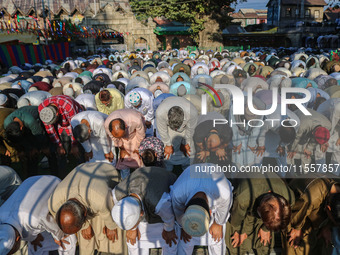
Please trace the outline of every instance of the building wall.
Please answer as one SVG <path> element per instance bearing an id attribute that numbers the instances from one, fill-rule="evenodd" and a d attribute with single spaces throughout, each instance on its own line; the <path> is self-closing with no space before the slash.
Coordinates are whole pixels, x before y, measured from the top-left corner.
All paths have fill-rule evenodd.
<path id="1" fill-rule="evenodd" d="M 266 22 L 270 25 L 278 26 L 278 19 L 279 5 L 277 0 L 274 0 L 270 2 L 268 8 L 267 19 L 268 21 Z"/>
<path id="2" fill-rule="evenodd" d="M 304 8 L 304 13 L 305 14 L 301 15 L 301 6 L 292 5 L 288 6 L 282 6 L 281 10 L 280 19 L 280 26 L 285 26 L 290 24 L 295 23 L 298 21 L 311 22 L 322 22 L 323 20 L 323 7 L 319 7 L 317 5 L 316 7 L 306 6 Z M 318 16 L 317 18 L 316 12 L 318 12 Z M 308 11 L 309 15 L 306 15 Z M 290 13 L 290 15 L 287 14 Z"/>
<path id="3" fill-rule="evenodd" d="M 168 50 L 172 49 L 172 44 L 174 39 L 177 38 L 179 41 L 179 48 L 184 48 L 188 46 L 192 46 L 193 45 L 193 41 L 190 36 L 191 35 L 165 35 L 166 43 L 166 50 Z"/>
<path id="4" fill-rule="evenodd" d="M 240 26 L 245 27 L 246 25 L 246 19 L 233 19 L 232 22 L 235 23 L 240 23 Z"/>
<path id="5" fill-rule="evenodd" d="M 254 25 L 257 24 L 257 19 L 253 18 L 250 18 L 246 19 L 246 26 L 250 25 Z"/>
<path id="6" fill-rule="evenodd" d="M 87 25 L 91 27 L 107 27 L 114 30 L 124 34 L 124 40 L 128 50 L 135 50 L 135 43 L 140 37 L 146 40 L 150 50 L 157 50 L 156 43 L 156 36 L 154 33 L 154 29 L 156 25 L 150 18 L 147 23 L 143 24 L 136 19 L 132 12 L 128 12 L 116 11 L 114 7 L 108 4 L 105 8 L 94 17 L 93 18 L 89 16 L 86 19 Z M 90 45 L 93 47 L 95 45 Z"/>

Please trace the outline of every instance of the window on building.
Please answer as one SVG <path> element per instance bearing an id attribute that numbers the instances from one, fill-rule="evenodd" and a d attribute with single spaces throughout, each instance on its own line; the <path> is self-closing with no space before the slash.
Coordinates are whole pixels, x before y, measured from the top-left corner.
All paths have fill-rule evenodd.
<path id="1" fill-rule="evenodd" d="M 257 20 L 253 19 L 247 19 L 247 25 L 252 25 L 257 23 L 255 21 Z"/>
<path id="2" fill-rule="evenodd" d="M 306 9 L 305 12 L 305 18 L 309 18 L 311 14 L 309 9 Z"/>
<path id="3" fill-rule="evenodd" d="M 321 11 L 317 10 L 315 11 L 314 12 L 314 18 L 319 18 L 320 16 L 320 12 Z"/>
<path id="4" fill-rule="evenodd" d="M 292 12 L 291 14 L 292 10 L 291 8 L 286 8 L 286 17 L 291 17 L 291 16 Z"/>

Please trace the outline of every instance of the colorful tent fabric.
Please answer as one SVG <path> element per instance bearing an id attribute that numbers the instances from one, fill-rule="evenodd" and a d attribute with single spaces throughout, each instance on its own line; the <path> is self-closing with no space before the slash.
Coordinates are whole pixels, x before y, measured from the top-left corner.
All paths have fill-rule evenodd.
<path id="1" fill-rule="evenodd" d="M 45 45 L 44 47 L 46 54 L 46 58 L 51 60 L 54 61 L 64 60 L 68 57 L 70 56 L 70 47 L 69 43 L 56 43 L 58 44 Z"/>
<path id="2" fill-rule="evenodd" d="M 20 66 L 21 64 L 28 63 L 32 64 L 39 63 L 44 63 L 46 59 L 45 56 L 44 51 L 42 46 L 24 45 L 0 45 L 0 58 L 2 63 L 9 67 L 14 66 Z"/>
<path id="3" fill-rule="evenodd" d="M 70 48 L 69 43 L 59 43 L 55 44 L 43 46 L 39 45 L 40 46 L 28 45 L 0 45 L 0 61 L 8 67 L 15 66 L 19 66 L 25 63 L 35 64 L 36 63 L 45 63 L 46 59 L 50 59 L 54 61 L 63 60 L 70 56 Z"/>

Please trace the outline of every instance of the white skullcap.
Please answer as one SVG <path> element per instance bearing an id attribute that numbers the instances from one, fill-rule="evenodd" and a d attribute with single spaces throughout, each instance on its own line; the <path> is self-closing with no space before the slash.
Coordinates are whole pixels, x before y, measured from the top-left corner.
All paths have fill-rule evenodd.
<path id="1" fill-rule="evenodd" d="M 156 98 L 163 93 L 162 90 L 158 89 L 154 92 L 154 97 Z"/>
<path id="2" fill-rule="evenodd" d="M 4 94 L 0 94 L 0 106 L 2 106 L 6 103 L 8 99 L 6 95 Z"/>
<path id="3" fill-rule="evenodd" d="M 198 67 L 197 72 L 197 74 L 205 74 L 203 67 L 199 66 L 201 67 Z"/>
<path id="4" fill-rule="evenodd" d="M 57 110 L 52 106 L 47 106 L 42 109 L 39 114 L 41 121 L 48 125 L 52 124 L 56 121 L 57 115 Z"/>
<path id="5" fill-rule="evenodd" d="M 53 86 L 56 87 L 62 87 L 62 86 L 61 82 L 57 81 L 59 82 L 55 82 Z"/>
<path id="6" fill-rule="evenodd" d="M 129 81 L 128 79 L 124 78 L 120 78 L 116 80 L 125 84 L 126 87 Z"/>
<path id="7" fill-rule="evenodd" d="M 42 82 L 46 82 L 46 83 L 50 84 L 50 80 L 49 79 L 45 77 L 45 78 L 42 79 Z"/>
<path id="8" fill-rule="evenodd" d="M 106 86 L 108 87 L 106 88 L 115 88 L 116 90 L 116 86 L 114 84 L 110 84 Z"/>
<path id="9" fill-rule="evenodd" d="M 190 235 L 194 237 L 196 237 L 203 236 L 209 229 L 209 215 L 207 211 L 202 207 L 197 205 L 190 205 L 186 210 L 184 215 L 182 219 L 182 226 L 185 232 Z"/>
<path id="10" fill-rule="evenodd" d="M 134 92 L 132 91 L 129 96 L 129 102 L 134 106 L 138 106 L 141 100 L 141 97 L 139 93 L 138 92 Z"/>
<path id="11" fill-rule="evenodd" d="M 34 86 L 31 86 L 28 90 L 28 92 L 34 91 L 38 91 L 38 88 Z"/>
<path id="12" fill-rule="evenodd" d="M 181 85 L 177 88 L 177 92 L 178 96 L 182 97 L 183 96 L 187 93 L 187 89 L 186 89 L 185 85 L 181 84 L 183 85 Z"/>
<path id="13" fill-rule="evenodd" d="M 10 252 L 14 245 L 16 240 L 16 235 L 15 231 L 13 227 L 7 224 L 1 224 L 0 227 L 0 255 L 6 255 Z"/>
<path id="14" fill-rule="evenodd" d="M 92 94 L 92 91 L 88 89 L 83 92 L 85 94 Z"/>
<path id="15" fill-rule="evenodd" d="M 30 101 L 26 98 L 20 98 L 17 102 L 17 107 L 20 108 L 25 106 L 29 106 L 30 105 Z"/>
<path id="16" fill-rule="evenodd" d="M 129 196 L 122 199 L 116 204 L 114 206 L 111 212 L 112 217 L 114 221 L 118 226 L 120 228 L 123 230 L 129 230 L 133 228 L 138 222 L 140 218 L 141 210 L 141 206 L 137 198 L 130 196 Z"/>
<path id="17" fill-rule="evenodd" d="M 73 88 L 69 87 L 68 87 L 64 89 L 64 93 L 62 94 L 69 96 L 73 98 L 74 96 L 74 92 Z"/>
<path id="18" fill-rule="evenodd" d="M 21 89 L 21 86 L 17 84 L 15 84 L 11 86 L 13 87 L 11 88 L 16 89 Z"/>

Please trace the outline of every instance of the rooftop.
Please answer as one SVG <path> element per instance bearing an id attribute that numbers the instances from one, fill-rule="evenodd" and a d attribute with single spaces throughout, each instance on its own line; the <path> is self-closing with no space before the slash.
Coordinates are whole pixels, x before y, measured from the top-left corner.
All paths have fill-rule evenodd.
<path id="1" fill-rule="evenodd" d="M 106 5 L 110 4 L 116 8 L 120 8 L 125 11 L 130 12 L 131 8 L 128 0 L 114 0 L 98 1 L 98 2 L 91 0 L 56 0 L 52 1 L 45 1 L 45 9 L 50 9 L 51 13 L 55 15 L 59 14 L 62 11 L 69 15 L 77 11 L 82 14 L 86 12 L 89 9 L 93 9 L 91 10 L 102 8 Z M 33 5 L 34 7 L 35 0 L 0 0 L 1 9 L 13 16 L 17 12 L 25 16 L 29 15 L 32 10 L 34 11 Z M 38 14 L 42 12 L 42 1 L 36 1 L 36 9 L 38 10 Z"/>

